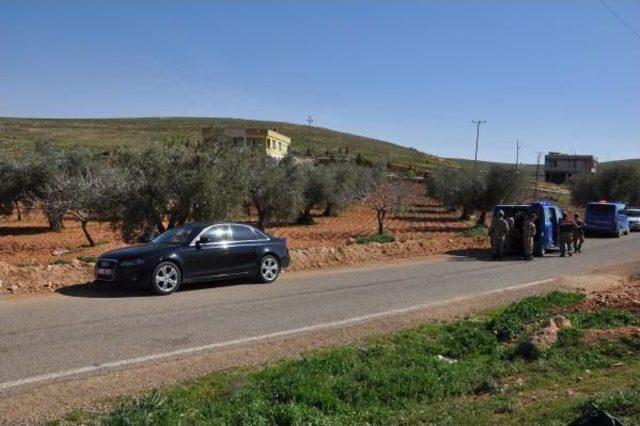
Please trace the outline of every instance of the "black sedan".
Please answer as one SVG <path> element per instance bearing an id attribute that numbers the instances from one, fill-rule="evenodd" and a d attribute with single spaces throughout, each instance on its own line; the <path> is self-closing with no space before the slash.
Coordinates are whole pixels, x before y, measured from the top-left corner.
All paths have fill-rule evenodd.
<path id="1" fill-rule="evenodd" d="M 194 223 L 171 229 L 157 237 L 149 243 L 116 250 L 105 253 L 98 258 L 95 267 L 95 281 L 140 283 L 158 294 L 165 295 L 176 291 L 182 283 L 203 282 L 225 277 L 252 276 L 265 283 L 273 283 L 277 278 L 281 270 L 289 265 L 290 259 L 286 240 L 274 237 L 248 225 L 229 223 Z"/>

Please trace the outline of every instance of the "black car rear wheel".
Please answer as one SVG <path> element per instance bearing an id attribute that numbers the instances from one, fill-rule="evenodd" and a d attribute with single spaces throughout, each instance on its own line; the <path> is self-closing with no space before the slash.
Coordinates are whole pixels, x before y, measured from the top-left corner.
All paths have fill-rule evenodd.
<path id="1" fill-rule="evenodd" d="M 279 261 L 275 256 L 271 255 L 265 255 L 261 260 L 259 265 L 258 274 L 258 278 L 261 282 L 266 283 L 271 283 L 275 281 L 279 275 L 280 271 L 280 265 Z"/>
<path id="2" fill-rule="evenodd" d="M 151 277 L 150 287 L 153 292 L 160 295 L 167 295 L 172 293 L 178 289 L 181 283 L 181 274 L 180 270 L 176 264 L 172 262 L 161 262 L 155 268 Z"/>

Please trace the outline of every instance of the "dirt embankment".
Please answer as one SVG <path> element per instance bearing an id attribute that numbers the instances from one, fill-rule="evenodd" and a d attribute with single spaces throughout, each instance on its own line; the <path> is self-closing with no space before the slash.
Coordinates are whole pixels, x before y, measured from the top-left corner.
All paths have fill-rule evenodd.
<path id="1" fill-rule="evenodd" d="M 355 237 L 369 235 L 377 229 L 376 214 L 364 205 L 354 205 L 335 216 L 324 217 L 320 211 L 315 213 L 313 225 L 291 225 L 271 227 L 266 231 L 276 236 L 287 238 L 292 257 L 291 270 L 299 270 L 359 264 L 384 260 L 425 256 L 445 253 L 452 250 L 486 248 L 488 243 L 485 238 L 465 235 L 465 231 L 474 227 L 474 220 L 461 220 L 459 212 L 450 211 L 434 200 L 424 196 L 424 186 L 417 185 L 411 188 L 411 200 L 402 213 L 391 216 L 385 221 L 385 229 L 397 238 L 394 243 L 381 244 L 373 243 L 361 245 L 353 243 Z M 89 247 L 78 222 L 68 218 L 62 232 L 49 232 L 44 216 L 35 210 L 19 221 L 16 217 L 0 218 L 0 267 L 0 295 L 20 295 L 51 292 L 61 287 L 86 283 L 92 280 L 93 262 L 102 253 L 124 246 L 119 234 L 106 223 L 89 223 L 89 229 L 97 243 L 96 247 Z M 246 221 L 252 218 L 239 218 Z"/>
<path id="2" fill-rule="evenodd" d="M 374 243 L 364 244 L 347 244 L 337 247 L 329 247 L 302 249 L 291 250 L 291 270 L 300 270 L 348 265 L 360 264 L 396 258 L 408 258 L 440 254 L 452 250 L 461 250 L 487 246 L 486 239 L 479 237 L 467 237 L 459 235 L 448 238 L 436 238 L 417 240 L 398 241 L 385 244 Z M 70 263 L 58 264 L 15 266 L 0 261 L 0 294 L 21 295 L 49 293 L 63 287 L 87 283 L 93 280 L 93 263 L 72 259 Z"/>

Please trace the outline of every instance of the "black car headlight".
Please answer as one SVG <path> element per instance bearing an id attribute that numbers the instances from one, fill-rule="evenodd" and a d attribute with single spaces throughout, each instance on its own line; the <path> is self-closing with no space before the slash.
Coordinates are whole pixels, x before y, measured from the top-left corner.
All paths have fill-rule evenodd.
<path id="1" fill-rule="evenodd" d="M 135 259 L 132 259 L 126 260 L 119 262 L 119 266 L 123 267 L 127 267 L 143 265 L 145 263 L 145 259 L 139 258 Z"/>

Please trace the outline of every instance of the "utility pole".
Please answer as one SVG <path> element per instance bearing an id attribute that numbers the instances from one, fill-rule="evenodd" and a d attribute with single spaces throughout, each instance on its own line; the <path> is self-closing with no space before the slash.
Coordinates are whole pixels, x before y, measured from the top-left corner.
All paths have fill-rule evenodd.
<path id="1" fill-rule="evenodd" d="M 541 160 L 542 152 L 538 152 L 537 154 L 536 175 L 535 184 L 534 195 L 534 199 L 535 201 L 538 197 L 538 184 L 540 172 Z"/>
<path id="2" fill-rule="evenodd" d="M 486 122 L 487 121 L 477 120 L 472 120 L 472 123 L 476 125 L 476 132 L 475 151 L 474 162 L 474 166 L 477 166 L 478 156 L 479 133 L 479 129 L 481 124 L 485 124 Z"/>
<path id="3" fill-rule="evenodd" d="M 519 143 L 519 140 L 516 140 L 516 153 L 515 168 L 516 172 L 518 170 L 519 158 L 519 152 L 522 147 Z"/>
<path id="4" fill-rule="evenodd" d="M 308 122 L 308 127 L 312 127 L 311 126 L 314 121 L 313 117 L 310 115 L 309 115 L 306 120 L 307 124 Z"/>

